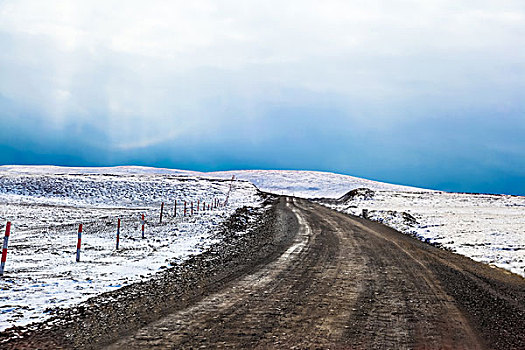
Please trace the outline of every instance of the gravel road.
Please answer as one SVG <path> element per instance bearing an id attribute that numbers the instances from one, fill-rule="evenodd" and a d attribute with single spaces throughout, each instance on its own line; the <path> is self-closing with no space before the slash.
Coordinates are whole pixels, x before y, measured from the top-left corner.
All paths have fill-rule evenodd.
<path id="1" fill-rule="evenodd" d="M 257 230 L 241 238 L 231 237 L 229 246 L 221 246 L 185 265 L 141 286 L 131 286 L 93 300 L 87 311 L 58 316 L 53 322 L 30 332 L 21 332 L 17 338 L 5 336 L 7 348 L 92 348 L 123 349 L 166 348 L 263 348 L 426 349 L 525 349 L 525 280 L 521 277 L 429 245 L 374 222 L 336 212 L 305 200 L 283 197 L 261 219 Z M 149 290 L 148 298 L 138 299 L 139 291 Z M 81 319 L 79 324 L 64 321 L 67 317 Z M 109 298 L 114 301 L 111 307 L 103 301 Z"/>

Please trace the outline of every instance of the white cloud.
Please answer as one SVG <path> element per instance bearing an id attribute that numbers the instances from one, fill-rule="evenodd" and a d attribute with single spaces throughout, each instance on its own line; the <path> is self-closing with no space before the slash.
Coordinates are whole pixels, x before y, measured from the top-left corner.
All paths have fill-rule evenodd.
<path id="1" fill-rule="evenodd" d="M 136 143 L 137 147 L 181 134 L 178 130 L 189 132 L 202 126 L 213 128 L 230 109 L 244 106 L 246 115 L 256 116 L 252 106 L 273 99 L 283 102 L 295 99 L 287 91 L 307 91 L 312 94 L 332 94 L 352 105 L 384 104 L 384 109 L 399 108 L 400 101 L 413 101 L 425 96 L 434 96 L 447 104 L 452 94 L 468 100 L 490 93 L 491 84 L 504 94 L 507 89 L 523 88 L 524 80 L 518 78 L 505 85 L 507 75 L 525 77 L 525 4 L 521 1 L 315 1 L 161 1 L 71 1 L 13 0 L 0 2 L 0 45 L 5 49 L 0 57 L 0 94 L 28 104 L 56 123 L 92 123 L 108 129 L 109 139 L 117 145 L 128 148 L 133 146 L 133 136 L 140 130 L 143 136 Z"/>

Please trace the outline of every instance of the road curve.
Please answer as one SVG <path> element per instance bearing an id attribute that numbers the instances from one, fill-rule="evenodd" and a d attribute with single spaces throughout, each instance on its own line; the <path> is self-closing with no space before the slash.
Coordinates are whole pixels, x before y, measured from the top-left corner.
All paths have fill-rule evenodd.
<path id="1" fill-rule="evenodd" d="M 518 276 L 474 262 L 467 258 L 435 248 L 379 224 L 339 213 L 304 200 L 288 198 L 285 208 L 297 217 L 299 228 L 292 243 L 282 255 L 233 280 L 214 293 L 203 298 L 183 309 L 177 310 L 108 346 L 108 349 L 180 348 L 329 348 L 376 349 L 525 349 L 525 280 Z"/>

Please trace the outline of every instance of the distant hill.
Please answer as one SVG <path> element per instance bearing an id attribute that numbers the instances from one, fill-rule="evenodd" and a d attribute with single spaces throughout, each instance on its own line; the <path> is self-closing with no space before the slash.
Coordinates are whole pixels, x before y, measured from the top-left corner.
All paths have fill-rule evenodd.
<path id="1" fill-rule="evenodd" d="M 293 195 L 306 198 L 316 198 L 321 197 L 338 198 L 355 189 L 362 188 L 366 188 L 376 191 L 419 192 L 428 192 L 429 190 L 413 187 L 391 184 L 345 175 L 326 172 L 310 171 L 278 170 L 242 170 L 238 171 L 217 172 L 207 173 L 208 176 L 229 177 L 235 175 L 237 179 L 247 180 L 253 183 L 261 190 L 269 192 L 287 195 Z"/>
<path id="2" fill-rule="evenodd" d="M 338 198 L 353 190 L 360 188 L 366 188 L 376 191 L 417 192 L 427 192 L 431 190 L 392 184 L 370 180 L 352 176 L 327 172 L 286 170 L 243 170 L 216 172 L 201 172 L 185 170 L 136 166 L 98 167 L 68 167 L 46 166 L 9 166 L 0 166 L 0 173 L 42 174 L 46 173 L 55 174 L 133 174 L 139 175 L 158 174 L 181 176 L 201 176 L 206 177 L 229 178 L 235 175 L 236 179 L 249 181 L 263 191 L 287 195 L 293 195 L 306 198 L 317 198 L 321 197 Z"/>

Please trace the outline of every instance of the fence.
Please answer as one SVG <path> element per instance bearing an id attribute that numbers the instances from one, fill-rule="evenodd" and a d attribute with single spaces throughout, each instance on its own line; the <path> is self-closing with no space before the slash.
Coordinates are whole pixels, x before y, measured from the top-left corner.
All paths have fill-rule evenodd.
<path id="1" fill-rule="evenodd" d="M 1 258 L 0 271 L 0 276 L 4 276 L 4 271 L 7 258 L 8 243 L 12 228 L 12 224 L 9 220 L 6 225 Z M 190 201 L 190 212 L 187 211 L 187 201 L 180 201 L 184 203 L 183 217 L 192 217 L 201 213 L 200 206 L 200 198 L 197 202 L 196 210 L 194 211 L 193 201 Z M 83 223 L 78 224 L 76 251 L 76 262 L 80 262 L 82 247 L 82 243 Z M 214 198 L 208 202 L 208 212 L 218 208 L 227 206 L 227 200 L 221 203 L 217 198 Z M 122 226 L 121 217 L 117 218 L 116 239 L 116 249 L 118 252 L 121 237 L 120 236 Z M 142 239 L 146 237 L 146 227 L 147 221 L 144 213 L 142 213 L 140 217 L 140 222 L 142 235 Z M 161 202 L 159 224 L 162 224 L 164 211 L 164 202 Z M 175 200 L 174 205 L 173 218 L 177 218 L 177 200 Z M 202 214 L 206 211 L 205 201 L 202 201 Z M 228 197 L 230 192 L 228 191 Z"/>

